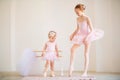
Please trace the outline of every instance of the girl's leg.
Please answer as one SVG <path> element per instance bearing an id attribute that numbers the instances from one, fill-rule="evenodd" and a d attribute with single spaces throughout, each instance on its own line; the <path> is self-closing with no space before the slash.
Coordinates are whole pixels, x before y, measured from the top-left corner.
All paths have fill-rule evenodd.
<path id="1" fill-rule="evenodd" d="M 87 74 L 89 63 L 89 53 L 90 47 L 90 43 L 86 43 L 83 45 L 85 45 L 84 58 L 85 58 L 84 67 L 84 72 L 82 76 L 87 76 Z"/>
<path id="2" fill-rule="evenodd" d="M 51 76 L 54 77 L 55 76 L 54 71 L 54 61 L 52 61 L 50 62 L 51 70 Z"/>
<path id="3" fill-rule="evenodd" d="M 47 71 L 49 66 L 49 60 L 46 60 L 44 72 L 44 77 L 48 76 L 47 75 Z"/>
<path id="4" fill-rule="evenodd" d="M 55 76 L 54 71 L 54 61 L 50 61 L 50 65 L 51 71 L 51 76 L 54 77 Z"/>
<path id="5" fill-rule="evenodd" d="M 69 75 L 70 77 L 72 74 L 74 61 L 74 54 L 75 50 L 81 45 L 75 44 L 74 44 L 71 49 L 70 62 Z"/>

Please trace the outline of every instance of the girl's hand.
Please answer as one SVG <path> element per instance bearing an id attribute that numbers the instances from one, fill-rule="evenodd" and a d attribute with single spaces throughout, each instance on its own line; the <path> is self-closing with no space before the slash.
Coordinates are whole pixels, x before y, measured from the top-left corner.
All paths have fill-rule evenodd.
<path id="1" fill-rule="evenodd" d="M 89 37 L 91 36 L 92 32 L 90 32 L 85 39 L 85 43 L 89 43 Z"/>
<path id="2" fill-rule="evenodd" d="M 70 36 L 70 41 L 72 41 L 73 37 L 74 37 L 72 33 Z"/>
<path id="3" fill-rule="evenodd" d="M 85 39 L 86 42 L 88 39 L 88 35 Z"/>
<path id="4" fill-rule="evenodd" d="M 89 33 L 85 39 L 85 41 L 88 41 L 89 37 L 92 35 L 93 31 L 89 32 Z"/>
<path id="5" fill-rule="evenodd" d="M 59 54 L 56 54 L 57 57 L 59 57 Z"/>

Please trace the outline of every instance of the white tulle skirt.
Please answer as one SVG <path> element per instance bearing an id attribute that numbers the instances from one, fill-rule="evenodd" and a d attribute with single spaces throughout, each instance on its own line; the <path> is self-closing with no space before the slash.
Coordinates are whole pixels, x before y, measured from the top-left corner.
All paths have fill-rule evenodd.
<path id="1" fill-rule="evenodd" d="M 36 60 L 36 54 L 31 50 L 33 49 L 28 48 L 26 49 L 25 49 L 22 55 L 22 58 L 21 56 L 19 63 L 18 61 L 17 69 L 19 73 L 23 76 L 25 76 L 29 75 L 30 71 L 34 65 L 33 65 Z"/>

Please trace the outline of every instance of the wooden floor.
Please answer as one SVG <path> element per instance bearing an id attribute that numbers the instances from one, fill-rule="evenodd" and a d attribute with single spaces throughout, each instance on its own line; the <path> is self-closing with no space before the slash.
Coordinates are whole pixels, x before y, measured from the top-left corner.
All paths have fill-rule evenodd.
<path id="1" fill-rule="evenodd" d="M 43 74 L 37 74 L 31 75 L 24 77 L 19 75 L 19 74 L 11 72 L 0 72 L 0 80 L 120 80 L 120 74 L 118 73 L 89 73 L 89 77 L 85 78 L 84 78 L 80 76 L 82 74 L 79 72 L 74 72 L 72 76 L 70 77 L 68 77 L 67 72 L 64 72 L 64 75 L 62 76 L 61 77 L 59 72 L 57 72 L 55 77 L 50 77 L 49 73 L 48 75 L 45 79 L 42 75 Z M 90 79 L 91 76 L 92 79 Z"/>

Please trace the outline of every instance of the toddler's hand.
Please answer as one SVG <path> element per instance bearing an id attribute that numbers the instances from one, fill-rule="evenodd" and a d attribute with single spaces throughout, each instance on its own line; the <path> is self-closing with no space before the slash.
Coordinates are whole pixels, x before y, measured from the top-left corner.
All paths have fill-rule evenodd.
<path id="1" fill-rule="evenodd" d="M 42 53 L 41 57 L 44 57 L 45 55 L 46 54 Z"/>

